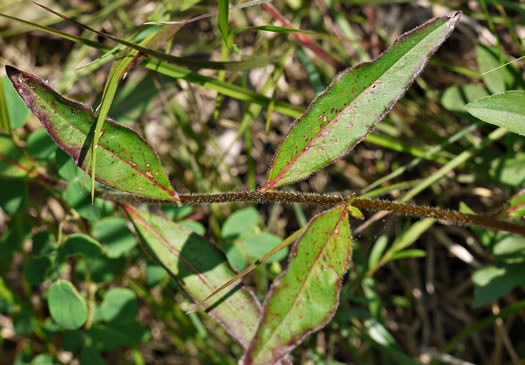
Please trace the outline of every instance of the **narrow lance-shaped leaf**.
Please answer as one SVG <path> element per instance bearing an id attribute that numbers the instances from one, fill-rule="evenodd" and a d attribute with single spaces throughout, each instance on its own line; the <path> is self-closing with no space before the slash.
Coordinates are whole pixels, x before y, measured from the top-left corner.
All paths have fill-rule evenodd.
<path id="1" fill-rule="evenodd" d="M 337 75 L 327 89 L 315 99 L 304 114 L 296 120 L 279 147 L 271 165 L 267 181 L 261 189 L 265 191 L 303 179 L 330 163 L 344 155 L 367 136 L 404 93 L 424 67 L 430 57 L 450 34 L 459 20 L 461 13 L 457 12 L 449 17 L 436 18 L 398 38 L 391 48 L 374 61 L 360 64 Z"/>
<path id="2" fill-rule="evenodd" d="M 276 362 L 304 340 L 307 335 L 321 328 L 330 320 L 337 309 L 342 280 L 350 262 L 352 249 L 348 216 L 350 210 L 354 216 L 362 216 L 356 208 L 346 205 L 328 211 L 312 219 L 289 255 L 289 268 L 274 282 L 265 302 L 262 319 L 241 363 L 246 364 L 270 364 Z"/>
<path id="3" fill-rule="evenodd" d="M 178 196 L 172 187 L 155 151 L 142 137 L 132 130 L 111 120 L 107 119 L 101 131 L 97 157 L 97 171 L 96 180 L 109 187 L 128 192 L 154 198 L 179 200 Z M 52 138 L 64 151 L 70 155 L 78 166 L 85 170 L 87 162 L 85 157 L 92 142 L 92 137 L 96 116 L 91 109 L 81 104 L 62 97 L 42 80 L 32 75 L 9 66 L 5 68 L 11 81 L 26 104 L 42 123 Z"/>
<path id="4" fill-rule="evenodd" d="M 201 301 L 211 292 L 235 276 L 235 272 L 230 267 L 225 256 L 220 250 L 200 236 L 194 233 L 190 229 L 160 217 L 127 206 L 125 208 L 144 244 L 152 253 L 159 263 L 165 267 L 183 290 L 195 301 Z M 207 301 L 207 312 L 218 322 L 245 348 L 255 332 L 260 313 L 260 305 L 252 294 L 245 290 L 238 287 L 224 295 L 219 295 Z"/>
<path id="5" fill-rule="evenodd" d="M 465 108 L 470 114 L 485 122 L 502 127 L 512 132 L 525 136 L 525 91 L 519 90 L 514 90 L 481 98 L 466 105 Z"/>

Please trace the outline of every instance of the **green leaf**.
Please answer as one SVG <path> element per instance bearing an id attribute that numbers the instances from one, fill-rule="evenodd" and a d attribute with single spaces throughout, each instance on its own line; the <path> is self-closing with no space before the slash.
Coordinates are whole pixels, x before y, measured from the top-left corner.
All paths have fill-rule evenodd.
<path id="1" fill-rule="evenodd" d="M 525 268 L 525 263 L 518 264 L 500 265 L 501 266 L 492 265 L 484 267 L 475 271 L 472 277 L 475 286 L 474 295 L 474 308 L 478 308 L 494 301 L 505 295 L 517 286 L 524 286 Z"/>
<path id="2" fill-rule="evenodd" d="M 337 308 L 342 281 L 351 259 L 351 244 L 348 207 L 342 206 L 325 212 L 312 219 L 290 253 L 288 269 L 273 283 L 272 288 L 265 301 L 263 314 L 256 333 L 243 357 L 242 364 L 261 364 L 274 363 L 295 348 L 308 334 L 321 328 L 330 321 Z"/>
<path id="3" fill-rule="evenodd" d="M 152 253 L 155 258 L 167 269 L 182 289 L 196 301 L 202 300 L 211 292 L 233 277 L 235 273 L 229 266 L 223 253 L 202 237 L 179 225 L 163 218 L 126 206 L 125 208 L 144 244 Z M 231 335 L 245 347 L 255 332 L 256 327 L 259 316 L 259 307 L 254 297 L 245 290 L 237 287 L 224 296 L 218 296 L 208 302 L 210 306 L 206 312 L 219 322 L 226 330 Z"/>
<path id="4" fill-rule="evenodd" d="M 230 215 L 225 222 L 222 228 L 221 234 L 222 238 L 230 240 L 238 239 L 248 234 L 252 233 L 257 226 L 259 222 L 259 215 L 258 211 L 254 208 L 250 207 L 239 210 Z"/>
<path id="5" fill-rule="evenodd" d="M 159 284 L 167 277 L 167 273 L 165 269 L 161 266 L 153 263 L 152 262 L 148 262 L 146 268 L 146 285 L 147 285 L 149 289 Z"/>
<path id="6" fill-rule="evenodd" d="M 493 177 L 500 182 L 511 186 L 522 187 L 525 183 L 525 176 L 524 172 L 525 160 L 525 152 L 512 153 L 510 156 L 504 156 L 499 158 L 493 159 L 489 161 L 490 165 L 488 171 L 489 175 Z"/>
<path id="7" fill-rule="evenodd" d="M 100 212 L 99 208 L 100 204 L 99 199 L 95 199 L 95 204 L 92 204 L 90 195 L 88 191 L 82 189 L 82 184 L 76 180 L 69 183 L 67 188 L 63 193 L 64 199 L 70 204 L 72 208 L 76 210 L 80 216 L 91 221 L 97 221 L 100 217 Z"/>
<path id="8" fill-rule="evenodd" d="M 2 208 L 7 215 L 12 216 L 23 213 L 27 205 L 28 197 L 28 193 L 26 184 L 24 182 L 12 180 L 4 180 L 0 179 L 0 208 Z"/>
<path id="9" fill-rule="evenodd" d="M 229 0 L 218 0 L 218 27 L 222 37 L 224 43 L 229 45 L 228 38 L 229 28 L 228 24 L 229 10 Z M 227 47 L 231 48 L 230 46 Z"/>
<path id="10" fill-rule="evenodd" d="M 498 260 L 505 261 L 505 263 L 519 263 L 525 261 L 525 237 L 511 234 L 505 234 L 494 244 L 493 251 L 494 256 Z"/>
<path id="11" fill-rule="evenodd" d="M 86 333 L 93 344 L 99 351 L 112 351 L 121 346 L 125 345 L 127 341 L 126 334 L 122 333 L 118 330 L 108 326 L 98 325 L 94 325 L 86 331 Z"/>
<path id="12" fill-rule="evenodd" d="M 525 91 L 519 90 L 514 90 L 481 98 L 466 105 L 465 107 L 468 112 L 477 118 L 483 121 L 506 129 L 512 132 L 525 136 Z"/>
<path id="13" fill-rule="evenodd" d="M 106 292 L 102 303 L 99 310 L 100 310 L 102 319 L 109 322 L 127 323 L 125 322 L 135 321 L 138 314 L 138 307 L 135 294 L 133 291 L 125 288 L 115 288 Z"/>
<path id="14" fill-rule="evenodd" d="M 83 174 L 82 170 L 77 166 L 75 164 L 72 158 L 66 153 L 62 149 L 57 149 L 55 159 L 56 168 L 59 176 L 66 180 L 70 181 L 76 178 L 82 178 Z"/>
<path id="15" fill-rule="evenodd" d="M 136 236 L 128 229 L 127 222 L 125 219 L 118 217 L 109 217 L 98 221 L 97 221 L 93 227 L 93 234 L 100 242 L 106 246 L 110 257 L 118 257 L 128 252 L 137 245 L 137 241 Z"/>
<path id="16" fill-rule="evenodd" d="M 31 156 L 37 160 L 41 160 L 43 161 L 52 159 L 56 150 L 56 145 L 53 141 L 48 134 L 45 129 L 39 129 L 30 135 L 27 141 L 27 151 Z"/>
<path id="17" fill-rule="evenodd" d="M 0 133 L 0 176 L 3 176 L 13 178 L 33 178 L 38 175 L 38 173 L 31 162 L 24 156 L 23 152 L 12 140 L 9 136 Z"/>
<path id="18" fill-rule="evenodd" d="M 38 285 L 42 284 L 47 277 L 49 271 L 53 265 L 53 261 L 51 257 L 47 255 L 42 256 L 32 256 L 29 260 L 25 267 L 25 275 L 27 282 L 31 285 Z"/>
<path id="19" fill-rule="evenodd" d="M 20 98 L 7 76 L 3 76 L 2 79 L 2 85 L 4 93 L 4 96 L 7 108 L 7 114 L 11 128 L 19 128 L 24 126 L 29 116 L 30 112 L 28 108 Z"/>
<path id="20" fill-rule="evenodd" d="M 35 356 L 31 362 L 31 365 L 55 365 L 59 363 L 49 354 L 40 354 L 36 356 Z"/>
<path id="21" fill-rule="evenodd" d="M 488 95 L 488 94 L 485 88 L 476 85 L 468 84 L 470 85 L 458 86 L 453 86 L 446 89 L 441 97 L 441 101 L 443 105 L 447 110 L 457 112 L 465 113 L 465 105 L 471 102 Z"/>
<path id="22" fill-rule="evenodd" d="M 103 253 L 102 248 L 99 242 L 89 236 L 85 234 L 71 234 L 67 239 L 61 247 L 60 245 L 59 251 L 60 259 L 62 260 L 70 256 L 78 255 L 82 255 L 87 258 L 95 258 L 101 256 Z"/>
<path id="23" fill-rule="evenodd" d="M 49 309 L 52 317 L 58 324 L 67 329 L 71 329 L 71 330 L 80 328 L 87 320 L 88 309 L 85 300 L 79 294 L 74 287 L 71 282 L 64 280 L 59 280 L 51 285 L 48 292 L 48 299 Z"/>
<path id="24" fill-rule="evenodd" d="M 103 358 L 99 351 L 93 346 L 84 346 L 80 354 L 80 363 L 83 365 L 106 365 L 106 363 Z"/>
<path id="25" fill-rule="evenodd" d="M 248 256 L 251 260 L 255 260 L 260 258 L 270 251 L 275 247 L 281 243 L 281 238 L 268 232 L 263 232 L 258 234 L 250 236 L 243 240 L 243 246 Z M 267 260 L 266 259 L 265 263 L 270 263 L 281 260 L 287 256 L 288 250 L 287 248 L 284 248 Z"/>
<path id="26" fill-rule="evenodd" d="M 270 168 L 267 181 L 261 189 L 263 191 L 270 190 L 286 184 L 301 180 L 344 155 L 367 136 L 375 126 L 391 109 L 422 70 L 429 58 L 450 34 L 459 20 L 462 13 L 458 12 L 450 17 L 437 18 L 414 30 L 401 36 L 382 56 L 370 63 L 363 63 L 347 70 L 336 76 L 328 88 L 312 102 L 305 114 L 296 120 L 276 152 Z"/>
<path id="27" fill-rule="evenodd" d="M 101 131 L 97 157 L 97 181 L 109 187 L 124 191 L 154 198 L 171 199 L 177 199 L 177 195 L 171 186 L 168 178 L 155 152 L 149 144 L 134 131 L 111 120 L 107 119 Z M 83 105 L 65 98 L 61 96 L 44 82 L 36 77 L 6 65 L 7 72 L 13 84 L 28 106 L 39 119 L 55 142 L 66 152 L 73 157 L 76 164 L 85 170 L 87 163 L 86 155 L 92 142 L 93 127 L 97 117 L 90 109 Z"/>
<path id="28" fill-rule="evenodd" d="M 13 315 L 13 325 L 16 333 L 22 336 L 30 336 L 37 325 L 36 319 L 31 311 L 26 309 L 22 309 Z"/>
<path id="29" fill-rule="evenodd" d="M 49 254 L 55 251 L 54 241 L 51 236 L 48 232 L 42 231 L 44 232 L 39 232 L 34 235 L 33 238 L 31 254 L 35 256 L 44 255 Z"/>
<path id="30" fill-rule="evenodd" d="M 501 53 L 502 52 L 493 47 L 489 47 L 481 44 L 476 44 L 476 52 L 479 68 L 484 82 L 488 89 L 493 93 L 501 93 L 511 88 L 516 87 L 516 81 L 512 74 L 516 72 L 515 71 L 510 64 L 504 67 L 499 67 L 504 63 L 508 61 Z"/>
<path id="31" fill-rule="evenodd" d="M 82 345 L 84 341 L 84 334 L 82 330 L 74 330 L 72 331 L 65 331 L 63 337 L 62 336 L 61 348 L 66 351 L 73 352 L 74 352 L 79 349 Z"/>

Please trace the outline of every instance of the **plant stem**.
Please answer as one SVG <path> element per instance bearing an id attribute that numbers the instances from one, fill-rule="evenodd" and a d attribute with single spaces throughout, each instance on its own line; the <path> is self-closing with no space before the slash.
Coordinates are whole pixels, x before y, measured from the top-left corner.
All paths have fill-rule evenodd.
<path id="1" fill-rule="evenodd" d="M 505 231 L 525 236 L 525 226 L 505 220 L 500 219 L 496 216 L 466 214 L 461 212 L 389 201 L 370 199 L 355 199 L 352 203 L 356 208 L 377 211 L 390 211 L 398 214 L 415 217 L 428 217 L 462 225 L 476 225 L 496 230 Z M 202 194 L 179 194 L 180 200 L 183 204 L 194 205 L 218 203 L 245 202 L 262 204 L 267 202 L 298 203 L 332 206 L 346 204 L 351 196 L 324 195 L 309 193 L 296 193 L 277 191 L 243 191 L 237 192 Z M 176 200 L 162 199 L 156 199 L 129 194 L 114 193 L 99 189 L 98 196 L 104 199 L 127 204 L 176 204 Z"/>

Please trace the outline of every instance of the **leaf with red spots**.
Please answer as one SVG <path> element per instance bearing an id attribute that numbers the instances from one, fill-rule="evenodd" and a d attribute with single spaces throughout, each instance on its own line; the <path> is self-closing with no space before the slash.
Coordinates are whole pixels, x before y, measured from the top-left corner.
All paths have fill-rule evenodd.
<path id="1" fill-rule="evenodd" d="M 107 119 L 101 132 L 98 147 L 96 180 L 106 186 L 119 190 L 154 198 L 179 200 L 178 195 L 173 189 L 155 151 L 143 138 L 134 131 L 111 120 Z M 7 73 L 16 90 L 33 113 L 42 123 L 49 134 L 59 147 L 71 156 L 77 165 L 85 170 L 87 163 L 87 153 L 92 142 L 96 117 L 92 110 L 84 105 L 64 98 L 39 78 L 10 66 L 6 66 Z"/>
<path id="2" fill-rule="evenodd" d="M 436 18 L 398 38 L 392 47 L 374 61 L 360 64 L 337 75 L 327 89 L 313 101 L 305 113 L 295 121 L 288 133 L 282 141 L 275 155 L 270 168 L 267 181 L 261 189 L 263 191 L 270 190 L 305 178 L 344 155 L 365 138 L 405 92 L 424 67 L 431 56 L 450 34 L 459 20 L 461 13 L 457 12 L 449 17 Z"/>
<path id="3" fill-rule="evenodd" d="M 215 246 L 186 227 L 160 217 L 126 206 L 125 208 L 144 244 L 160 264 L 165 267 L 183 290 L 195 301 L 202 301 L 211 292 L 236 275 L 228 263 L 224 254 Z M 254 295 L 240 287 L 236 287 L 224 295 L 218 295 L 207 302 L 207 313 L 223 326 L 225 330 L 246 348 L 255 331 L 260 314 L 260 305 Z"/>
<path id="4" fill-rule="evenodd" d="M 360 212 L 354 207 L 347 205 L 327 211 L 312 219 L 290 253 L 288 268 L 273 284 L 264 304 L 263 314 L 256 333 L 249 346 L 241 362 L 243 364 L 274 364 L 304 340 L 308 334 L 321 328 L 330 321 L 338 306 L 339 296 L 343 277 L 350 263 L 352 250 L 348 214 L 359 216 Z"/>

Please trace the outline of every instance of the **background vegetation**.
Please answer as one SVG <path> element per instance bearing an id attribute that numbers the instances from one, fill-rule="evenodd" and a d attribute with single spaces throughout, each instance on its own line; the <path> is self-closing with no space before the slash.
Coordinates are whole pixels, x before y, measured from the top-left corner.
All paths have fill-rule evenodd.
<path id="1" fill-rule="evenodd" d="M 178 56 L 207 61 L 233 60 L 266 55 L 272 62 L 248 71 L 212 70 L 194 66 L 194 74 L 161 74 L 137 65 L 122 80 L 108 115 L 141 133 L 157 150 L 176 190 L 181 193 L 252 190 L 264 183 L 273 152 L 293 121 L 329 83 L 338 70 L 378 57 L 399 35 L 429 19 L 459 10 L 465 14 L 455 31 L 407 93 L 374 132 L 349 155 L 302 182 L 284 188 L 288 191 L 353 193 L 483 214 L 503 212 L 525 182 L 524 138 L 514 133 L 490 134 L 495 129 L 465 112 L 464 104 L 489 94 L 524 88 L 523 65 L 520 61 L 490 73 L 483 73 L 524 54 L 525 7 L 518 1 L 399 1 L 289 0 L 275 3 L 273 12 L 259 5 L 230 13 L 229 29 L 265 25 L 284 25 L 283 19 L 300 29 L 316 32 L 307 35 L 254 31 L 239 32 L 231 50 L 224 45 L 217 16 L 186 24 L 160 48 Z M 80 191 L 82 173 L 50 139 L 38 120 L 22 105 L 6 77 L 2 78 L 1 110 L 4 130 L 38 167 L 41 174 L 70 182 L 66 187 L 50 187 L 37 181 L 0 178 L 0 364 L 102 363 L 115 364 L 235 363 L 244 350 L 215 322 L 203 313 L 184 314 L 192 304 L 157 263 L 145 254 L 131 227 L 112 203 L 97 198 L 92 206 L 88 191 Z M 340 306 L 333 320 L 322 330 L 307 338 L 292 354 L 296 363 L 334 364 L 341 363 L 523 363 L 525 358 L 524 237 L 473 227 L 447 226 L 429 219 L 420 220 L 384 214 L 366 213 L 366 221 L 351 220 L 354 242 L 353 261 L 341 293 Z M 321 207 L 277 204 L 257 205 L 228 204 L 190 207 L 154 206 L 150 209 L 190 228 L 224 249 L 234 269 L 240 270 L 323 211 Z M 76 43 L 3 17 L 0 21 L 0 65 L 11 65 L 42 77 L 63 94 L 92 106 L 99 103 L 112 58 L 87 44 Z M 83 1 L 65 2 L 49 0 L 46 5 L 96 29 L 136 42 L 146 35 L 137 32 L 144 21 L 186 18 L 217 9 L 216 1 Z M 86 299 L 92 315 L 84 328 L 70 331 L 57 325 L 49 316 L 50 284 L 58 278 L 68 278 Z M 106 51 L 117 44 L 63 20 L 25 1 L 0 2 L 0 12 L 108 45 Z M 244 279 L 262 301 L 271 283 L 287 265 L 282 252 Z"/>

